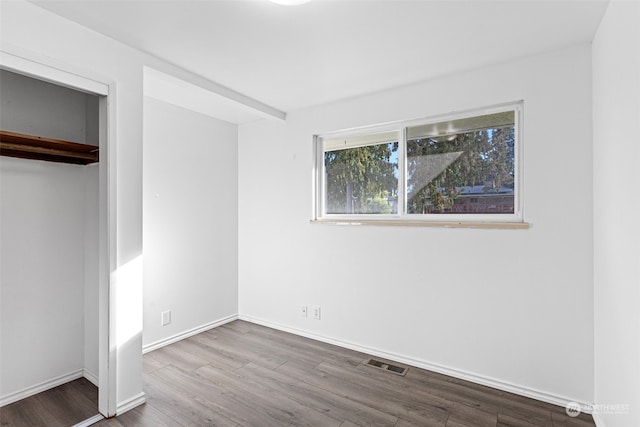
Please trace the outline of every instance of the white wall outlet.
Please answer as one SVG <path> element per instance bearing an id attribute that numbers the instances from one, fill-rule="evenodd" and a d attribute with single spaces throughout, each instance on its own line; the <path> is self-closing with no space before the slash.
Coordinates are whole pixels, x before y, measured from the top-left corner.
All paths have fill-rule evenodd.
<path id="1" fill-rule="evenodd" d="M 300 313 L 301 317 L 305 317 L 305 319 L 308 315 L 308 306 L 306 305 L 301 305 L 300 308 Z"/>
<path id="2" fill-rule="evenodd" d="M 314 306 L 312 309 L 312 315 L 313 319 L 320 320 L 321 318 L 321 307 L 319 306 Z"/>
<path id="3" fill-rule="evenodd" d="M 171 322 L 171 310 L 168 310 L 161 313 L 161 325 L 164 326 L 169 325 Z"/>

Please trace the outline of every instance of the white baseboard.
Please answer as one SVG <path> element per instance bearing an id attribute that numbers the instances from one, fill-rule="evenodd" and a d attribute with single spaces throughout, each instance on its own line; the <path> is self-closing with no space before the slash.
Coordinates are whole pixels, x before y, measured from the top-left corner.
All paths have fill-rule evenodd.
<path id="1" fill-rule="evenodd" d="M 81 422 L 74 425 L 73 427 L 88 427 L 104 419 L 104 416 L 98 414 Z"/>
<path id="2" fill-rule="evenodd" d="M 137 395 L 123 402 L 118 404 L 116 410 L 116 416 L 119 416 L 128 411 L 132 409 L 145 403 L 146 401 L 145 393 L 142 392 Z"/>
<path id="3" fill-rule="evenodd" d="M 180 333 L 144 346 L 143 347 L 143 354 L 144 354 L 179 341 L 189 337 L 208 330 L 225 324 L 233 321 L 239 318 L 237 314 L 235 314 L 206 324 Z"/>
<path id="4" fill-rule="evenodd" d="M 92 371 L 86 368 L 83 371 L 83 376 L 90 382 L 97 387 L 99 387 L 99 380 L 97 375 Z"/>
<path id="5" fill-rule="evenodd" d="M 40 383 L 6 395 L 1 397 L 0 398 L 0 407 L 7 405 L 42 392 L 77 379 L 83 377 L 83 370 L 78 370 Z"/>
<path id="6" fill-rule="evenodd" d="M 583 408 L 583 412 L 591 413 L 592 404 L 579 401 L 511 383 L 449 367 L 385 351 L 327 337 L 307 332 L 250 316 L 240 315 L 239 319 L 271 328 L 346 348 L 375 356 L 384 358 L 471 382 L 552 404 L 565 408 L 568 403 L 576 402 Z"/>

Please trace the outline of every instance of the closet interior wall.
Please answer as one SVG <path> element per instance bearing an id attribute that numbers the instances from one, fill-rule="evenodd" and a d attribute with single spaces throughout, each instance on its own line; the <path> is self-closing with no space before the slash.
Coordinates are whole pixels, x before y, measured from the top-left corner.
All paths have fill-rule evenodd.
<path id="1" fill-rule="evenodd" d="M 97 386 L 98 372 L 98 202 L 99 186 L 98 163 L 83 166 L 1 156 L 0 164 L 0 406 L 84 375 Z M 99 126 L 98 97 L 0 69 L 0 130 L 94 145 L 98 145 Z"/>

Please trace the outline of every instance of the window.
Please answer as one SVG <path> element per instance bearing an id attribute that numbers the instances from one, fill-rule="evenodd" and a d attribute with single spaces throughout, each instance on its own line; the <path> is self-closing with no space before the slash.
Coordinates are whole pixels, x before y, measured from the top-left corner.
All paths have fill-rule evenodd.
<path id="1" fill-rule="evenodd" d="M 330 214 L 397 214 L 398 174 L 398 149 L 399 143 L 398 132 L 394 131 L 377 134 L 368 134 L 345 138 L 329 139 L 324 141 L 323 159 L 325 190 L 325 213 Z"/>
<path id="2" fill-rule="evenodd" d="M 454 116 L 400 123 L 388 126 L 317 136 L 316 141 L 316 220 L 377 220 L 509 222 L 522 222 L 519 168 L 520 137 L 522 105 L 518 103 Z"/>

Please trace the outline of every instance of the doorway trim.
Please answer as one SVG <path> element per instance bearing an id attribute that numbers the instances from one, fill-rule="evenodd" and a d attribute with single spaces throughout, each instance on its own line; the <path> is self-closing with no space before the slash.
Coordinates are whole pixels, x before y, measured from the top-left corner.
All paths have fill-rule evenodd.
<path id="1" fill-rule="evenodd" d="M 115 83 L 82 75 L 50 63 L 52 58 L 45 58 L 20 51 L 13 52 L 4 43 L 0 49 L 0 69 L 6 70 L 62 86 L 99 96 L 99 149 L 100 153 L 99 172 L 99 285 L 98 300 L 99 309 L 98 411 L 105 417 L 115 416 L 117 408 L 117 369 L 117 351 L 115 337 L 115 308 L 111 302 L 115 300 L 111 277 L 111 273 L 117 269 L 116 244 L 116 205 L 117 199 L 115 141 L 115 103 L 110 101 L 115 95 Z"/>

